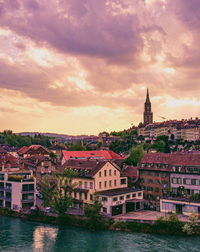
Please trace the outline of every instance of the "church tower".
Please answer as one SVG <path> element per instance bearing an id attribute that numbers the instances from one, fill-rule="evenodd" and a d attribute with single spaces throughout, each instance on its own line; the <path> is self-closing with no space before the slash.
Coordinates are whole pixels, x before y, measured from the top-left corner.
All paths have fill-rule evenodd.
<path id="1" fill-rule="evenodd" d="M 147 91 L 146 100 L 144 106 L 143 122 L 145 125 L 153 123 L 153 112 L 151 112 L 151 103 L 150 101 L 148 88 L 147 87 Z"/>

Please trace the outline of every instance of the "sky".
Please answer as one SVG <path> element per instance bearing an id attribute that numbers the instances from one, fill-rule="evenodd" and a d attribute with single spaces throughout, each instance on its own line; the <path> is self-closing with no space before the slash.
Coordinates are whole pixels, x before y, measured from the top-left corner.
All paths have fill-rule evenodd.
<path id="1" fill-rule="evenodd" d="M 169 119 L 178 119 L 196 117 L 200 117 L 200 49 L 199 45 L 200 37 L 200 0 L 13 0 L 0 0 L 0 130 L 10 129 L 16 132 L 29 131 L 52 132 L 76 135 L 83 134 L 97 134 L 103 131 L 116 131 L 129 128 L 133 125 L 138 125 L 143 119 L 144 102 L 146 95 L 146 88 L 149 88 L 152 107 L 154 114 L 154 121 L 162 121 L 162 117 Z"/>

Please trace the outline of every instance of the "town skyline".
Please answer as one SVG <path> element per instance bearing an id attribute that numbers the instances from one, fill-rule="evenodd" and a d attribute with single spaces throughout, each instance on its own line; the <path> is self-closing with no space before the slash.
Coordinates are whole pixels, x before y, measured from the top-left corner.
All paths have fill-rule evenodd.
<path id="1" fill-rule="evenodd" d="M 132 124 L 137 125 L 143 121 L 144 104 L 146 95 L 146 88 L 149 88 L 154 121 L 162 121 L 161 117 L 168 119 L 188 119 L 192 117 L 200 117 L 199 82 L 199 26 L 198 13 L 200 9 L 200 3 L 196 0 L 179 0 L 175 2 L 171 0 L 143 0 L 131 1 L 127 0 L 109 1 L 90 0 L 86 3 L 82 1 L 49 1 L 47 6 L 44 0 L 1 1 L 0 6 L 0 97 L 1 123 L 0 130 L 11 129 L 15 132 L 30 131 L 62 133 L 72 135 L 88 134 L 95 135 L 103 131 L 118 131 L 130 128 Z"/>

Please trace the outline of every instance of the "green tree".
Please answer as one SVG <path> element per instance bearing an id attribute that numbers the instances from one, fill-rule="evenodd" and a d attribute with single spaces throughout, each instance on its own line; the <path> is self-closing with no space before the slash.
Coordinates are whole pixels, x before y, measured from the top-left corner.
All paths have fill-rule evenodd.
<path id="1" fill-rule="evenodd" d="M 105 227 L 104 223 L 103 218 L 100 212 L 101 212 L 102 205 L 101 204 L 98 200 L 98 198 L 95 194 L 94 196 L 95 200 L 93 205 L 88 204 L 86 205 L 84 210 L 86 218 L 87 216 L 88 218 L 88 227 L 91 229 L 95 229 L 95 230 L 99 229 L 103 229 Z"/>
<path id="2" fill-rule="evenodd" d="M 126 164 L 131 165 L 138 166 L 136 165 L 140 162 L 144 155 L 144 150 L 142 145 L 138 145 L 134 147 L 130 150 L 130 154 L 129 156 L 125 161 Z"/>
<path id="3" fill-rule="evenodd" d="M 73 179 L 77 176 L 77 173 L 70 169 L 65 169 L 62 173 L 58 173 L 50 177 L 46 177 L 42 180 L 40 184 L 41 192 L 43 196 L 43 202 L 44 206 L 48 206 L 52 208 L 55 212 L 59 214 L 59 216 L 63 216 L 66 212 L 68 208 L 72 206 L 72 193 L 76 184 L 77 183 L 73 183 Z"/>

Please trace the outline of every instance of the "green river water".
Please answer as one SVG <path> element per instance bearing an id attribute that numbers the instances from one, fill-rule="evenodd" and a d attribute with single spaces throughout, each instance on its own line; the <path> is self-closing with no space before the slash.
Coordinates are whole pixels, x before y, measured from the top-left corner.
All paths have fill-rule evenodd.
<path id="1" fill-rule="evenodd" d="M 102 232 L 96 232 L 83 229 L 69 227 L 49 225 L 12 218 L 0 216 L 0 252 L 11 252 L 15 251 L 20 252 L 50 252 L 48 251 L 57 252 L 132 252 L 163 252 L 167 251 L 174 252 L 200 252 L 200 238 L 196 237 L 184 237 L 162 236 L 137 233 L 115 232 L 108 231 Z"/>

